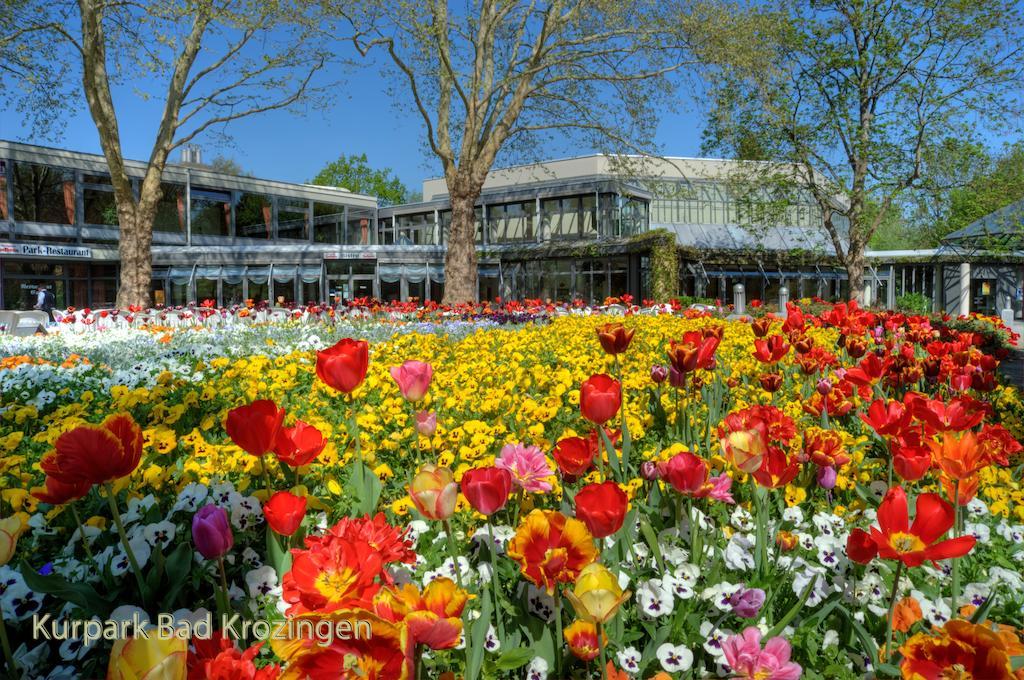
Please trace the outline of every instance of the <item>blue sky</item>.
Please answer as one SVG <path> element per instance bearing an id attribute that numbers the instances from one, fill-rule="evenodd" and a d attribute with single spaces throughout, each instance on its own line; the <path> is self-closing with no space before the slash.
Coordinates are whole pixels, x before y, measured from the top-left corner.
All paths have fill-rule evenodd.
<path id="1" fill-rule="evenodd" d="M 198 139 L 206 161 L 220 154 L 233 158 L 247 171 L 258 177 L 296 182 L 308 181 L 326 164 L 342 154 L 365 153 L 373 167 L 390 167 L 405 184 L 419 192 L 423 178 L 440 175 L 439 165 L 423 144 L 421 121 L 411 110 L 396 108 L 376 68 L 369 66 L 334 75 L 343 79 L 332 104 L 325 110 L 312 110 L 303 115 L 285 111 L 272 112 L 232 122 L 225 129 L 233 141 L 226 147 L 215 138 Z M 56 141 L 30 138 L 15 111 L 0 111 L 0 138 L 10 139 L 92 153 L 101 153 L 98 137 L 84 100 L 73 101 L 64 116 L 67 128 Z M 124 153 L 128 158 L 144 160 L 148 157 L 161 108 L 159 97 L 145 101 L 125 87 L 115 90 Z M 685 105 L 683 112 L 663 117 L 658 134 L 663 153 L 673 155 L 698 155 L 703 116 Z M 556 156 L 584 154 L 594 150 L 579 148 L 567 153 L 562 148 Z"/>

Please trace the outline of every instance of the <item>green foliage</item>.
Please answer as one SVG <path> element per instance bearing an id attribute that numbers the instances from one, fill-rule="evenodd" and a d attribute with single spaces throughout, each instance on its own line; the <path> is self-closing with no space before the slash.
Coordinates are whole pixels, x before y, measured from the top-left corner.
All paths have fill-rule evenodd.
<path id="1" fill-rule="evenodd" d="M 918 314 L 925 314 L 929 312 L 931 307 L 931 301 L 928 297 L 921 293 L 907 293 L 897 298 L 895 302 L 896 309 L 903 312 Z"/>
<path id="2" fill-rule="evenodd" d="M 666 232 L 665 237 L 658 240 L 652 247 L 650 265 L 650 289 L 652 298 L 657 301 L 664 302 L 676 296 L 678 288 L 679 272 L 679 263 L 677 250 L 674 237 Z"/>
<path id="3" fill-rule="evenodd" d="M 353 192 L 376 196 L 381 205 L 392 205 L 410 202 L 412 192 L 392 173 L 391 168 L 375 169 L 370 166 L 366 154 L 341 155 L 337 160 L 327 164 L 311 181 L 312 184 L 327 186 L 343 187 Z"/>

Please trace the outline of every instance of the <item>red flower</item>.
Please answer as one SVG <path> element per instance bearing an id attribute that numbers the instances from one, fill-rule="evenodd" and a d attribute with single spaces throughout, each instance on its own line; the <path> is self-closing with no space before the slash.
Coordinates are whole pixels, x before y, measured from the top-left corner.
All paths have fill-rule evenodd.
<path id="1" fill-rule="evenodd" d="M 397 528 L 389 524 L 383 513 L 379 513 L 372 518 L 368 516 L 341 519 L 337 524 L 327 530 L 326 535 L 364 541 L 380 553 L 384 564 L 399 562 L 412 565 L 416 559 L 411 543 L 406 537 L 408 530 Z M 307 538 L 306 542 L 308 547 L 311 539 Z M 385 580 L 389 580 L 385 571 Z"/>
<path id="2" fill-rule="evenodd" d="M 324 449 L 326 442 L 321 432 L 316 428 L 298 419 L 293 427 L 280 429 L 274 445 L 274 451 L 280 461 L 293 467 L 299 467 L 310 464 Z"/>
<path id="3" fill-rule="evenodd" d="M 584 523 L 595 538 L 602 538 L 612 535 L 621 528 L 626 513 L 628 502 L 627 496 L 615 482 L 607 481 L 601 483 L 593 483 L 585 486 L 575 495 L 576 517 Z"/>
<path id="4" fill-rule="evenodd" d="M 552 452 L 552 456 L 555 460 L 563 476 L 567 479 L 574 480 L 587 473 L 593 465 L 593 460 L 597 452 L 596 447 L 592 447 L 589 441 L 581 437 L 568 437 L 557 442 Z"/>
<path id="5" fill-rule="evenodd" d="M 848 556 L 855 561 L 866 565 L 876 554 L 883 559 L 899 560 L 909 567 L 919 566 L 924 562 L 962 557 L 971 551 L 977 540 L 971 535 L 935 542 L 954 525 L 954 508 L 935 493 L 925 493 L 917 497 L 915 521 L 910 526 L 907 498 L 902 487 L 897 486 L 889 490 L 877 511 L 878 528 L 871 527 L 870 533 L 855 528 L 851 533 L 847 545 Z"/>
<path id="6" fill-rule="evenodd" d="M 857 366 L 846 371 L 845 379 L 857 385 L 863 386 L 872 384 L 880 380 L 889 368 L 893 361 L 890 356 L 886 356 L 884 360 L 875 353 L 871 352 L 866 355 L 858 364 Z"/>
<path id="7" fill-rule="evenodd" d="M 1011 458 L 1024 451 L 1024 447 L 1016 440 L 1003 425 L 985 425 L 978 434 L 977 442 L 985 457 L 993 464 L 997 464 L 1005 467 L 1010 465 Z"/>
<path id="8" fill-rule="evenodd" d="M 689 452 L 682 452 L 672 457 L 664 465 L 659 466 L 662 474 L 662 478 L 668 481 L 676 491 L 684 495 L 697 497 L 705 495 L 709 491 L 705 488 L 709 475 L 709 470 L 706 462 L 701 458 Z"/>
<path id="9" fill-rule="evenodd" d="M 891 401 L 887 402 L 877 398 L 869 407 L 867 413 L 860 413 L 861 420 L 869 426 L 880 436 L 899 436 L 906 431 L 910 424 L 911 413 L 900 401 Z"/>
<path id="10" fill-rule="evenodd" d="M 61 434 L 54 444 L 54 451 L 43 458 L 39 464 L 43 472 L 55 480 L 54 490 L 59 497 L 65 493 L 75 494 L 83 487 L 105 483 L 131 474 L 139 464 L 143 442 L 142 431 L 129 413 L 110 415 L 99 425 L 82 425 Z"/>
<path id="11" fill-rule="evenodd" d="M 473 508 L 482 514 L 489 516 L 506 506 L 512 486 L 512 477 L 510 472 L 506 469 L 494 467 L 468 469 L 463 475 L 461 481 L 462 493 Z"/>
<path id="12" fill-rule="evenodd" d="M 349 393 L 353 391 L 362 383 L 366 376 L 368 368 L 368 342 L 346 338 L 325 350 L 317 352 L 316 372 L 321 381 L 333 388 L 345 393 Z"/>
<path id="13" fill-rule="evenodd" d="M 783 379 L 782 375 L 775 373 L 766 373 L 759 376 L 759 382 L 762 388 L 769 393 L 773 393 L 777 391 L 782 387 Z"/>
<path id="14" fill-rule="evenodd" d="M 714 365 L 714 356 L 721 339 L 716 330 L 706 335 L 697 331 L 690 331 L 684 334 L 682 341 L 672 341 L 667 354 L 670 362 L 677 372 L 684 375 L 699 369 L 708 370 Z"/>
<path id="15" fill-rule="evenodd" d="M 765 336 L 770 329 L 773 319 L 772 317 L 767 315 L 751 321 L 751 328 L 753 333 L 756 338 L 761 338 Z"/>
<path id="16" fill-rule="evenodd" d="M 605 352 L 611 355 L 616 355 L 626 351 L 632 341 L 635 331 L 624 327 L 622 323 L 609 323 L 598 327 L 597 332 L 599 341 Z"/>
<path id="17" fill-rule="evenodd" d="M 287 491 L 279 491 L 272 495 L 262 508 L 268 525 L 277 533 L 284 536 L 290 536 L 297 531 L 305 515 L 307 504 L 307 499 L 293 494 Z"/>
<path id="18" fill-rule="evenodd" d="M 763 363 L 774 364 L 783 358 L 789 350 L 790 346 L 782 335 L 774 335 L 766 339 L 754 339 L 755 350 L 753 354 L 754 358 Z"/>
<path id="19" fill-rule="evenodd" d="M 974 427 L 981 423 L 986 414 L 984 405 L 972 399 L 966 398 L 955 398 L 947 404 L 940 399 L 927 399 L 919 395 L 907 395 L 913 415 L 927 427 L 936 432 L 963 431 Z"/>
<path id="20" fill-rule="evenodd" d="M 924 446 L 904 445 L 898 440 L 893 440 L 890 445 L 893 458 L 893 468 L 902 479 L 908 481 L 915 481 L 920 479 L 931 469 L 932 457 L 929 451 Z"/>
<path id="21" fill-rule="evenodd" d="M 758 484 L 767 488 L 778 488 L 789 484 L 800 473 L 800 464 L 796 458 L 788 456 L 780 449 L 776 447 L 770 447 L 763 458 L 760 467 L 751 474 Z"/>
<path id="22" fill-rule="evenodd" d="M 255 456 L 261 456 L 274 449 L 286 412 L 270 400 L 258 400 L 250 404 L 233 409 L 228 413 L 224 428 L 234 443 L 247 452 Z"/>
<path id="23" fill-rule="evenodd" d="M 605 374 L 598 374 L 592 376 L 581 385 L 580 392 L 580 410 L 584 418 L 600 426 L 614 417 L 618 412 L 621 405 L 621 387 L 618 381 Z"/>
<path id="24" fill-rule="evenodd" d="M 39 502 L 55 505 L 61 505 L 71 501 L 77 500 L 85 496 L 91 488 L 91 484 L 87 482 L 68 484 L 48 475 L 45 479 L 45 486 L 32 489 L 31 493 Z"/>

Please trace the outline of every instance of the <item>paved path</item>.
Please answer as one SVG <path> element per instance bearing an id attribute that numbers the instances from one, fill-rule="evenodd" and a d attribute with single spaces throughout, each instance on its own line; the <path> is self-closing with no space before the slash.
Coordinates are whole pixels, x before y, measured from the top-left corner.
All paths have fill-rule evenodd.
<path id="1" fill-rule="evenodd" d="M 1024 350 L 1018 349 L 1011 353 L 1011 355 L 1000 364 L 999 371 L 1005 378 L 1020 389 L 1024 389 Z"/>

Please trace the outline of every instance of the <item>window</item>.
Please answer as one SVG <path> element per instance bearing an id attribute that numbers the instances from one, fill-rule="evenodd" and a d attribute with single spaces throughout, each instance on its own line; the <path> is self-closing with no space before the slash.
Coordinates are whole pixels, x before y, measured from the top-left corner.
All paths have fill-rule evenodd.
<path id="1" fill-rule="evenodd" d="M 185 195 L 185 187 L 180 185 L 161 183 L 162 196 L 158 204 L 154 225 L 154 230 L 158 231 L 184 234 L 186 230 Z"/>
<path id="2" fill-rule="evenodd" d="M 112 191 L 99 190 L 90 188 L 83 188 L 84 214 L 85 224 L 117 227 L 119 223 L 114 195 Z"/>
<path id="3" fill-rule="evenodd" d="M 6 173 L 7 165 L 6 161 L 0 160 L 0 220 L 6 220 L 10 219 L 8 204 L 7 186 L 8 186 Z"/>
<path id="4" fill-rule="evenodd" d="M 271 199 L 267 195 L 248 193 L 242 193 L 237 195 L 235 203 L 235 235 L 241 238 L 268 239 L 272 238 L 272 224 L 273 220 Z"/>
<path id="5" fill-rule="evenodd" d="M 400 245 L 432 245 L 434 241 L 434 215 L 432 211 L 428 213 L 420 213 L 409 215 L 400 215 L 396 217 L 397 233 L 396 242 Z"/>
<path id="6" fill-rule="evenodd" d="M 192 188 L 191 193 L 191 230 L 193 235 L 228 236 L 229 228 L 231 208 L 231 198 L 228 193 Z"/>
<path id="7" fill-rule="evenodd" d="M 350 230 L 346 221 L 345 207 L 341 205 L 314 203 L 314 241 L 318 243 L 326 243 L 346 245 L 369 245 L 368 220 L 364 220 L 366 229 L 360 229 L 358 223 Z M 361 233 L 366 230 L 366 234 Z"/>
<path id="8" fill-rule="evenodd" d="M 487 212 L 489 233 L 488 237 L 490 243 L 534 241 L 535 237 L 534 225 L 536 212 L 536 203 L 532 201 L 527 201 L 500 205 L 488 206 Z"/>
<path id="9" fill-rule="evenodd" d="M 308 240 L 308 228 L 310 221 L 309 205 L 307 201 L 278 198 L 278 239 Z M 294 298 L 293 294 L 289 299 Z"/>
<path id="10" fill-rule="evenodd" d="M 75 184 L 73 171 L 54 167 L 19 162 L 14 165 L 14 220 L 70 225 L 75 224 Z"/>

